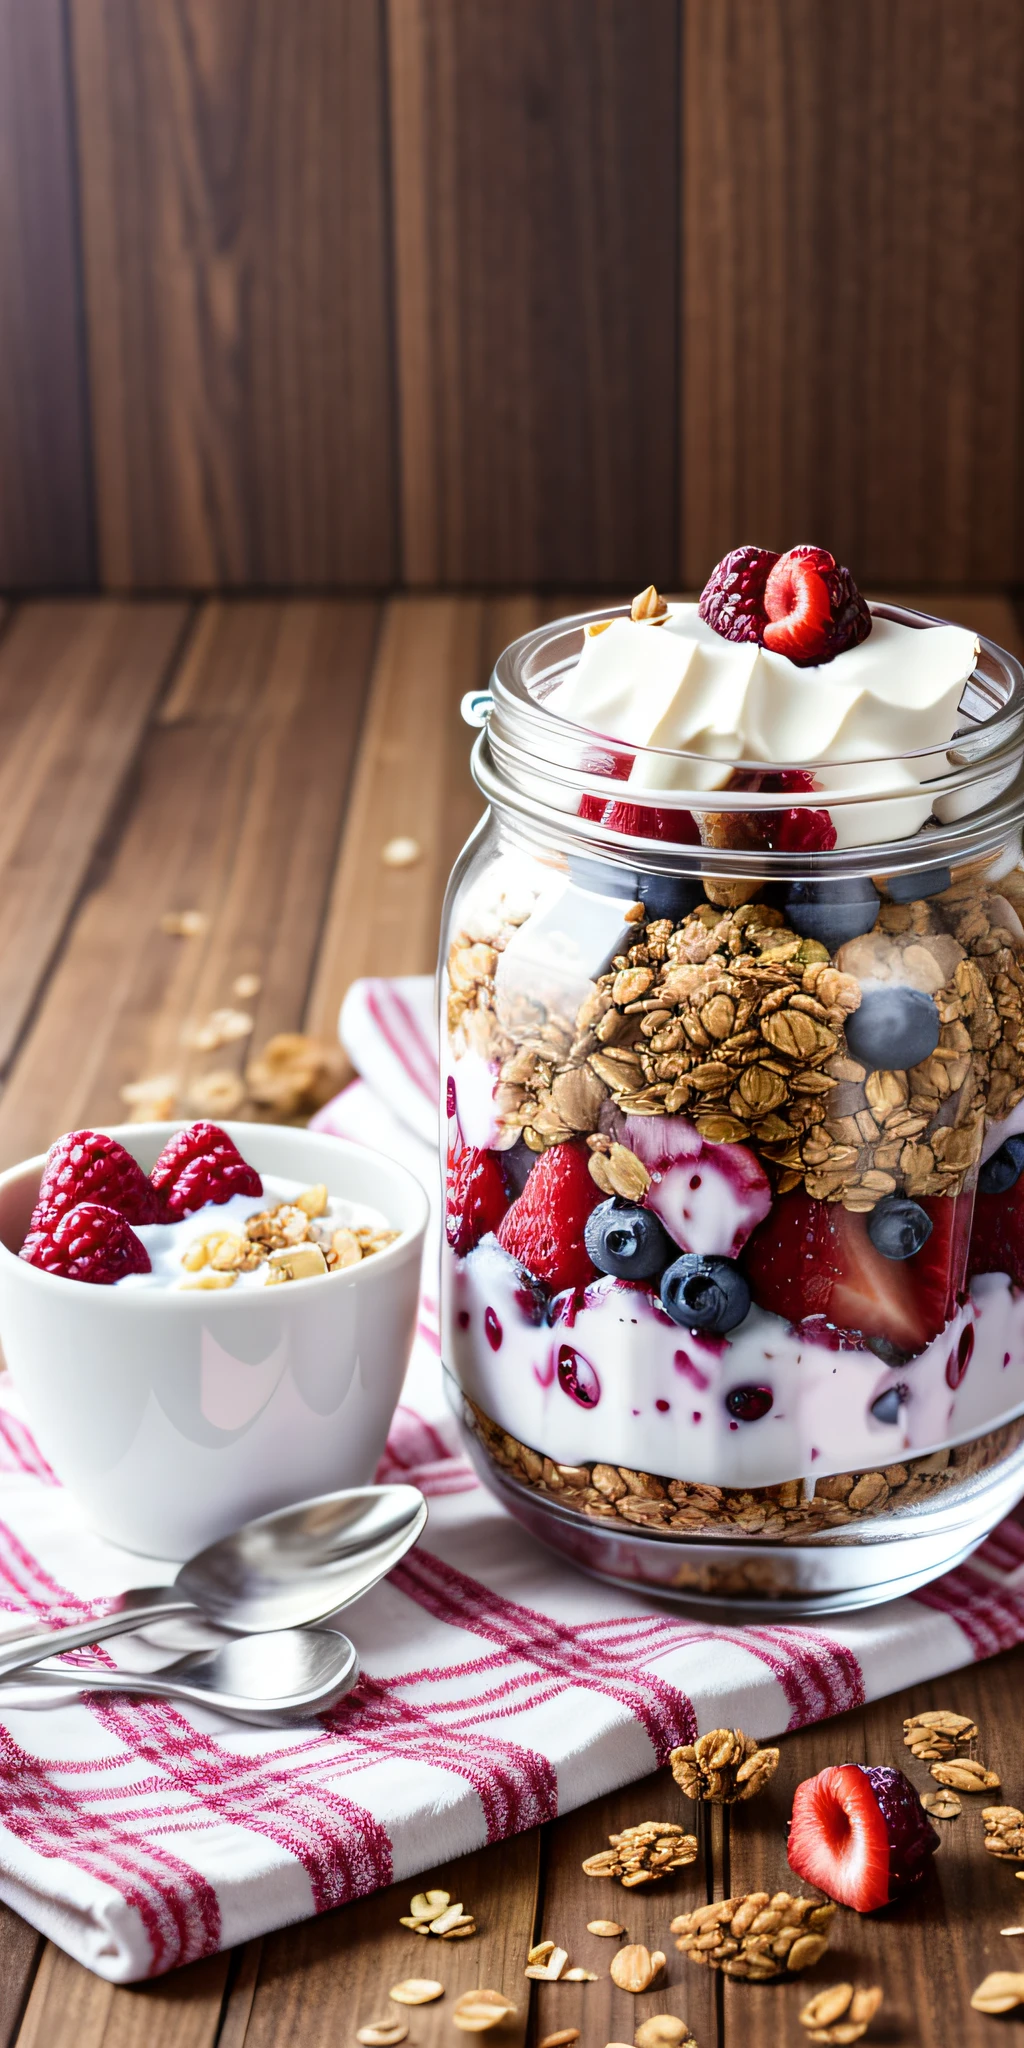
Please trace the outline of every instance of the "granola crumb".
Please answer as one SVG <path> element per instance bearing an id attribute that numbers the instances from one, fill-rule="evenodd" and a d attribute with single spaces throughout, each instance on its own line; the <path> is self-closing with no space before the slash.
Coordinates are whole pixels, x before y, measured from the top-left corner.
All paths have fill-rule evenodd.
<path id="1" fill-rule="evenodd" d="M 396 836 L 385 843 L 381 850 L 381 863 L 390 868 L 405 868 L 416 864 L 421 858 L 422 851 L 419 842 L 411 836 Z"/>

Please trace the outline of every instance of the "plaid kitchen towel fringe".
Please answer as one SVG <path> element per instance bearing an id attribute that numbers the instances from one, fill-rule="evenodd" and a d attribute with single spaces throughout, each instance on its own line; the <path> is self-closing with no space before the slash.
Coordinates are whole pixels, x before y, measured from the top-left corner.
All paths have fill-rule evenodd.
<path id="1" fill-rule="evenodd" d="M 1024 1637 L 1024 1528 L 1011 1517 L 967 1564 L 913 1596 L 823 1625 L 712 1626 L 580 1577 L 530 1539 L 474 1480 L 441 1395 L 434 1259 L 429 1252 L 416 1348 L 380 1476 L 409 1478 L 430 1498 L 426 1539 L 344 1619 L 362 1660 L 359 1688 L 322 1720 L 286 1731 L 248 1729 L 204 1711 L 72 1688 L 39 1702 L 8 1686 L 0 1722 L 0 1896 L 84 1964 L 113 1981 L 139 1980 L 336 1904 L 537 1823 L 646 1773 L 707 1725 L 738 1724 L 761 1738 L 797 1727 L 1011 1646 Z M 0 1603 L 11 1624 L 101 1613 L 111 1595 L 138 1578 L 139 1561 L 89 1535 L 34 1444 L 9 1381 L 0 1378 Z M 428 981 L 361 982 L 347 999 L 342 1029 L 361 1077 L 320 1115 L 318 1128 L 370 1142 L 412 1163 L 436 1198 L 436 1063 Z M 163 1660 L 168 1650 L 135 1640 L 110 1646 L 122 1666 Z M 115 1658 L 101 1648 L 74 1656 L 74 1664 Z"/>

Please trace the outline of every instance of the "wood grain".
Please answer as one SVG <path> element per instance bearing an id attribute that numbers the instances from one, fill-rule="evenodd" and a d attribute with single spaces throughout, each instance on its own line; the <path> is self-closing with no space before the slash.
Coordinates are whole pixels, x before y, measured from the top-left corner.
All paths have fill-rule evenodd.
<path id="1" fill-rule="evenodd" d="M 253 1010 L 256 1042 L 301 1020 L 347 788 L 378 614 L 374 604 L 355 601 L 211 604 L 203 612 L 174 684 L 139 756 L 133 792 L 46 989 L 0 1105 L 0 1155 L 8 1160 L 33 1153 L 59 1130 L 125 1116 L 121 1085 L 169 1071 L 186 1087 L 196 1075 L 243 1057 L 242 1044 L 201 1056 L 186 1053 L 185 1028 L 232 999 L 232 984 L 239 972 L 258 972 L 263 984 Z M 163 911 L 197 907 L 210 921 L 202 938 L 171 939 L 159 927 Z"/>
<path id="2" fill-rule="evenodd" d="M 150 1986 L 117 1987 L 91 1974 L 62 1951 L 48 1943 L 41 1960 L 18 2037 L 17 2048 L 56 2048 L 73 2043 L 75 2048 L 214 2048 L 229 1964 L 226 1953 L 201 1961 Z"/>
<path id="3" fill-rule="evenodd" d="M 500 2030 L 501 2048 L 522 2048 L 526 2035 L 528 1987 L 522 1973 L 533 1930 L 538 1879 L 540 1831 L 534 1831 L 448 1863 L 368 1898 L 264 1939 L 247 2027 L 232 2048 L 282 2048 L 286 2042 L 302 2042 L 302 2048 L 335 2048 L 354 2037 L 356 2026 L 387 2017 L 408 2020 L 414 2048 L 449 2048 L 457 2036 L 450 2020 L 452 2004 L 463 1991 L 484 1986 L 506 1992 L 517 2004 L 517 2018 Z M 478 1937 L 455 1943 L 419 1937 L 398 1924 L 414 1893 L 439 1885 L 475 1914 Z M 442 2000 L 410 2008 L 389 2004 L 388 1987 L 408 1977 L 430 1977 L 446 1986 Z"/>
<path id="4" fill-rule="evenodd" d="M 628 0 L 478 0 L 389 0 L 397 354 L 401 419 L 402 560 L 404 579 L 416 585 L 557 583 L 665 580 L 674 560 L 674 448 L 677 204 L 677 8 L 674 0 L 646 0 L 641 22 Z"/>
<path id="5" fill-rule="evenodd" d="M 900 592 L 893 601 L 911 608 L 917 608 L 974 630 L 1019 655 L 1024 653 L 1024 628 L 1017 610 L 1009 598 L 1001 595 L 966 591 L 925 591 L 913 593 Z"/>
<path id="6" fill-rule="evenodd" d="M 384 78 L 379 9 L 360 0 L 308 0 L 293 9 L 268 0 L 175 0 L 70 0 L 78 119 L 101 578 L 114 587 L 357 585 L 389 583 L 396 565 L 383 112 Z"/>
<path id="7" fill-rule="evenodd" d="M 394 599 L 388 606 L 376 661 L 357 767 L 309 1001 L 306 1024 L 315 1035 L 333 1035 L 344 990 L 360 975 L 432 972 L 435 967 L 441 906 L 451 866 L 482 812 L 483 804 L 471 781 L 469 763 L 473 734 L 460 720 L 459 703 L 464 692 L 484 684 L 500 648 L 541 619 L 544 609 L 534 599 L 511 599 L 490 605 L 475 599 L 428 597 Z M 415 865 L 396 869 L 381 864 L 381 848 L 396 836 L 413 837 L 422 851 Z"/>
<path id="8" fill-rule="evenodd" d="M 797 2012 L 813 1991 L 838 1981 L 882 1984 L 886 2003 L 871 2032 L 881 2039 L 933 2048 L 991 2048 L 992 2020 L 970 2010 L 970 1994 L 990 1970 L 1021 1968 L 1024 1941 L 1002 1938 L 999 1928 L 1024 1921 L 1013 1864 L 998 1861 L 983 1850 L 980 1811 L 988 1798 L 963 1795 L 960 1819 L 938 1824 L 942 1845 L 920 1889 L 901 1902 L 865 1919 L 842 1907 L 835 1920 L 828 1953 L 806 1976 L 768 1987 L 725 1982 L 725 2041 L 729 2048 L 774 2048 L 777 2041 L 799 2039 Z M 902 1743 L 903 1717 L 939 1705 L 975 1717 L 979 1730 L 978 1755 L 1002 1776 L 1003 1791 L 991 1797 L 1017 1803 L 1023 1792 L 1018 1702 L 1024 1670 L 1024 1649 L 1018 1648 L 996 1659 L 800 1732 L 783 1743 L 780 1767 L 766 1795 L 732 1810 L 729 1874 L 721 1874 L 732 1896 L 753 1889 L 799 1889 L 787 1864 L 784 1831 L 797 1783 L 829 1765 L 849 1761 L 894 1765 L 905 1771 L 920 1792 L 936 1789 L 926 1766 L 911 1758 Z"/>
<path id="9" fill-rule="evenodd" d="M 6 1068 L 89 870 L 186 625 L 188 608 L 179 604 L 82 603 L 37 603 L 21 607 L 0 644 L 0 1073 Z"/>
<path id="10" fill-rule="evenodd" d="M 39 1959 L 44 1947 L 43 1939 L 28 1923 L 6 1906 L 0 1905 L 0 2048 L 10 2048 L 16 2038 Z"/>
<path id="11" fill-rule="evenodd" d="M 588 1878 L 581 1869 L 583 1859 L 606 1847 L 609 1834 L 649 1818 L 689 1823 L 689 1815 L 667 1770 L 565 1815 L 545 1830 L 542 1906 L 537 1939 L 553 1939 L 569 1952 L 570 1962 L 597 1972 L 596 1983 L 534 1985 L 535 2040 L 564 2027 L 579 2027 L 583 2043 L 631 2043 L 639 2022 L 657 2013 L 684 2017 L 702 2048 L 714 2044 L 714 1987 L 704 1973 L 687 1976 L 667 1930 L 674 1915 L 706 1902 L 709 1875 L 702 1858 L 648 1888 L 624 1889 L 616 1880 Z M 635 1942 L 666 1954 L 667 1964 L 655 1988 L 638 1996 L 618 1988 L 609 1975 L 610 1962 L 620 1942 L 587 1933 L 588 1920 L 611 1919 L 626 1928 L 621 1942 Z"/>
<path id="12" fill-rule="evenodd" d="M 683 575 L 699 585 L 722 552 L 744 540 L 783 549 L 807 538 L 828 544 L 864 582 L 998 582 L 1019 575 L 1021 558 L 1020 426 L 1022 341 L 1024 25 L 1017 0 L 905 0 L 838 0 L 826 9 L 806 0 L 686 0 L 684 59 L 682 426 Z"/>
<path id="13" fill-rule="evenodd" d="M 94 573 L 85 373 L 76 233 L 75 167 L 62 0 L 0 0 L 0 497 L 0 585 L 10 588 L 88 585 Z"/>

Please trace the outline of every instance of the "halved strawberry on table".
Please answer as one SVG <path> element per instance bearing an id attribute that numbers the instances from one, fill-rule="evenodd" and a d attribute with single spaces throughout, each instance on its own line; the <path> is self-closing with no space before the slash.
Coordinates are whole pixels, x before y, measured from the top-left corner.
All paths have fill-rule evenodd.
<path id="1" fill-rule="evenodd" d="M 585 1249 L 584 1231 L 591 1212 L 604 1197 L 589 1172 L 589 1153 L 584 1140 L 574 1140 L 551 1147 L 539 1156 L 521 1193 L 508 1209 L 496 1232 L 499 1244 L 536 1278 L 541 1280 L 553 1291 L 582 1287 L 597 1277 L 597 1271 Z"/>
<path id="2" fill-rule="evenodd" d="M 840 1903 L 862 1913 L 877 1911 L 922 1880 L 941 1839 L 924 1812 L 918 1793 L 903 1772 L 894 1767 L 844 1764 L 828 1768 L 799 1785 L 794 1796 L 788 1843 L 788 1858 L 793 1872 Z"/>
<path id="3" fill-rule="evenodd" d="M 509 1206 L 510 1199 L 499 1155 L 491 1151 L 465 1145 L 457 1157 L 449 1147 L 446 1187 L 446 1206 L 445 1221 L 448 1243 L 457 1255 L 464 1256 L 475 1247 L 486 1234 L 496 1232 Z"/>
<path id="4" fill-rule="evenodd" d="M 904 1357 L 914 1356 L 939 1334 L 954 1313 L 964 1288 L 972 1196 L 936 1197 L 921 1201 L 933 1227 L 922 1249 L 908 1259 L 884 1258 L 870 1241 L 866 1216 L 795 1190 L 776 1199 L 771 1213 L 751 1237 L 742 1258 L 755 1304 L 797 1325 L 821 1318 L 822 1334 L 832 1329 L 840 1339 L 858 1336 L 873 1347 L 885 1342 Z"/>

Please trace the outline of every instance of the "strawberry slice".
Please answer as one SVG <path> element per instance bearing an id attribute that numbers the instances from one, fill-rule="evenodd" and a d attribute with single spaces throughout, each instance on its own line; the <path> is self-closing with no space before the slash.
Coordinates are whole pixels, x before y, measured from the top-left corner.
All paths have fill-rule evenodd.
<path id="1" fill-rule="evenodd" d="M 622 781 L 627 780 L 634 764 L 635 754 L 608 748 L 587 751 L 581 758 L 580 767 L 582 772 L 597 776 L 605 776 Z"/>
<path id="2" fill-rule="evenodd" d="M 690 811 L 660 809 L 631 803 L 608 803 L 603 819 L 605 827 L 631 837 L 641 837 L 680 844 L 697 845 L 701 843 L 699 830 Z"/>
<path id="3" fill-rule="evenodd" d="M 635 755 L 610 749 L 591 750 L 583 754 L 580 764 L 581 772 L 597 776 L 605 776 L 622 781 L 627 781 L 635 759 Z M 581 799 L 577 813 L 580 817 L 596 822 L 603 821 L 608 799 L 600 795 L 586 794 Z"/>
<path id="4" fill-rule="evenodd" d="M 583 818 L 602 823 L 606 828 L 630 837 L 640 837 L 687 845 L 701 844 L 700 833 L 692 814 L 681 810 L 669 811 L 637 804 L 609 801 L 587 793 L 581 798 L 577 815 Z"/>
<path id="5" fill-rule="evenodd" d="M 789 1863 L 797 1876 L 861 1914 L 878 1910 L 922 1880 L 940 1838 L 927 1818 L 918 1795 L 904 1773 L 892 1767 L 845 1764 L 829 1768 L 798 1785 L 794 1798 L 788 1844 Z"/>
<path id="6" fill-rule="evenodd" d="M 756 1304 L 798 1325 L 820 1317 L 843 1337 L 886 1341 L 907 1356 L 916 1355 L 940 1332 L 954 1311 L 964 1284 L 971 1198 L 934 1198 L 923 1203 L 934 1226 L 926 1244 L 910 1260 L 886 1260 L 870 1242 L 865 1217 L 795 1190 L 776 1199 L 772 1212 L 753 1234 L 743 1255 L 747 1275 Z"/>
<path id="7" fill-rule="evenodd" d="M 496 1232 L 509 1205 L 509 1198 L 498 1154 L 466 1145 L 456 1158 L 449 1147 L 446 1195 L 446 1233 L 449 1244 L 459 1256 L 465 1256 L 488 1232 Z"/>
<path id="8" fill-rule="evenodd" d="M 604 1197 L 589 1173 L 589 1154 L 585 1142 L 576 1139 L 550 1148 L 540 1155 L 521 1193 L 508 1209 L 496 1233 L 501 1247 L 553 1291 L 587 1286 L 598 1274 L 583 1245 L 585 1226 L 590 1213 Z"/>
<path id="9" fill-rule="evenodd" d="M 1016 1286 L 1024 1286 L 1024 1174 L 1009 1191 L 999 1194 L 976 1193 L 969 1251 L 968 1278 L 984 1273 L 1005 1273 Z"/>

